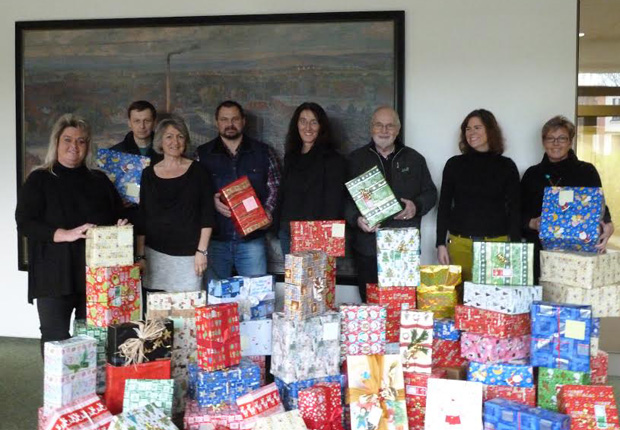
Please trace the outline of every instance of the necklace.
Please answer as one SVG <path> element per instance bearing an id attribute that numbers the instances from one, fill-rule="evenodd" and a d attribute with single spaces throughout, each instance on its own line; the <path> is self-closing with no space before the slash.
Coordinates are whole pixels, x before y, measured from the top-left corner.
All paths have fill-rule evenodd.
<path id="1" fill-rule="evenodd" d="M 556 180 L 558 181 L 552 181 L 551 176 L 552 175 L 546 174 L 545 177 L 551 186 L 555 187 L 559 186 L 560 183 L 562 179 L 561 177 Z"/>

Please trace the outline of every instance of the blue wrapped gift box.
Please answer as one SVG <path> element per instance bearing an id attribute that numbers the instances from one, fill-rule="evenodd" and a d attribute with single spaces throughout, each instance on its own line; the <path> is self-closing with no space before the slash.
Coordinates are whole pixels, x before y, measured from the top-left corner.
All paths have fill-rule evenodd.
<path id="1" fill-rule="evenodd" d="M 115 186 L 124 202 L 135 204 L 139 204 L 139 194 L 142 172 L 150 163 L 150 157 L 124 153 L 107 149 L 97 149 L 96 164 L 99 169 L 103 170 Z"/>
<path id="2" fill-rule="evenodd" d="M 590 372 L 590 341 L 592 326 L 592 311 L 590 306 L 582 305 L 560 304 L 545 302 L 534 302 L 531 311 L 532 330 L 531 339 L 531 361 L 533 366 L 564 369 L 581 372 Z"/>
<path id="3" fill-rule="evenodd" d="M 345 376 L 341 374 L 339 375 L 327 376 L 318 378 L 314 378 L 290 383 L 286 383 L 275 376 L 274 381 L 277 387 L 283 404 L 286 410 L 298 409 L 299 391 L 309 388 L 318 383 L 325 382 L 336 382 L 340 383 L 342 392 L 343 400 L 344 402 L 344 389 L 346 385 Z"/>
<path id="4" fill-rule="evenodd" d="M 455 321 L 452 319 L 435 319 L 433 329 L 433 336 L 439 339 L 456 341 L 460 340 L 461 335 L 461 331 L 456 329 L 455 325 Z"/>
<path id="5" fill-rule="evenodd" d="M 217 298 L 221 299 L 226 298 L 234 298 L 239 295 L 244 284 L 244 277 L 239 276 L 229 278 L 216 280 L 216 279 L 210 280 L 208 284 L 208 295 Z"/>
<path id="6" fill-rule="evenodd" d="M 486 364 L 471 361 L 468 368 L 467 380 L 476 382 L 480 382 L 489 385 L 497 385 L 517 387 L 534 387 L 533 366 L 529 364 L 499 363 L 494 363 Z"/>
<path id="7" fill-rule="evenodd" d="M 588 252 L 596 252 L 595 246 L 599 236 L 599 224 L 604 214 L 605 204 L 602 188 L 594 187 L 546 187 L 544 193 L 541 217 L 541 222 L 539 235 L 544 249 L 549 250 L 570 250 Z"/>
<path id="8" fill-rule="evenodd" d="M 223 370 L 207 372 L 202 370 L 196 363 L 189 363 L 188 366 L 189 381 L 188 394 L 191 398 L 197 401 L 200 407 L 212 406 L 231 405 L 235 404 L 236 399 L 260 387 L 260 366 L 243 357 L 240 364 Z"/>
<path id="9" fill-rule="evenodd" d="M 570 430 L 570 416 L 550 411 L 540 408 L 533 408 L 513 401 L 497 398 L 484 403 L 484 410 L 483 421 L 485 430 Z"/>

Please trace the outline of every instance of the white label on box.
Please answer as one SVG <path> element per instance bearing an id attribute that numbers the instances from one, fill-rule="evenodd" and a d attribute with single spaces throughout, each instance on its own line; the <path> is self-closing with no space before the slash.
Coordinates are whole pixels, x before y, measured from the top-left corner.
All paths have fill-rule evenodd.
<path id="1" fill-rule="evenodd" d="M 372 425 L 373 427 L 371 428 L 378 428 L 379 422 L 380 422 L 383 415 L 383 410 L 382 408 L 378 406 L 374 406 L 371 410 L 367 418 L 367 423 Z"/>
<path id="2" fill-rule="evenodd" d="M 567 320 L 565 324 L 565 337 L 567 338 L 579 340 L 585 340 L 586 323 L 583 321 Z"/>
<path id="3" fill-rule="evenodd" d="M 240 336 L 240 346 L 241 350 L 244 350 L 248 348 L 250 343 L 250 341 L 247 336 Z"/>
<path id="4" fill-rule="evenodd" d="M 332 323 L 328 323 L 324 324 L 323 329 L 323 340 L 329 341 L 330 340 L 337 340 L 339 337 L 339 323 L 337 322 L 330 322 Z"/>
<path id="5" fill-rule="evenodd" d="M 564 205 L 569 203 L 573 203 L 574 199 L 574 191 L 572 190 L 562 190 L 559 192 L 559 196 L 558 201 L 560 206 L 564 206 Z"/>
<path id="6" fill-rule="evenodd" d="M 258 204 L 256 202 L 255 198 L 252 196 L 243 200 L 242 203 L 245 208 L 246 212 L 249 212 L 258 208 Z"/>
<path id="7" fill-rule="evenodd" d="M 130 228 L 120 228 L 118 232 L 117 239 L 118 245 L 121 246 L 126 246 L 128 243 L 131 244 L 133 243 L 133 230 Z"/>
<path id="8" fill-rule="evenodd" d="M 599 404 L 595 404 L 594 406 L 594 410 L 597 427 L 595 428 L 600 429 L 607 429 L 608 427 L 606 410 L 605 405 Z"/>
<path id="9" fill-rule="evenodd" d="M 345 235 L 345 227 L 344 223 L 334 223 L 336 224 L 332 224 L 332 232 L 331 236 L 335 238 L 343 238 Z"/>
<path id="10" fill-rule="evenodd" d="M 140 189 L 139 185 L 135 183 L 127 183 L 125 186 L 125 193 L 128 197 L 137 198 L 139 197 Z"/>

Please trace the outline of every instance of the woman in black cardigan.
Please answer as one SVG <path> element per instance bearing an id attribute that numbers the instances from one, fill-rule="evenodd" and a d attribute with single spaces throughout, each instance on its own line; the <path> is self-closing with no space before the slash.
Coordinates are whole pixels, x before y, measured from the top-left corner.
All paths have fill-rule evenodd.
<path id="1" fill-rule="evenodd" d="M 575 127 L 573 123 L 563 116 L 556 116 L 547 121 L 542 129 L 542 142 L 545 153 L 541 162 L 527 169 L 521 180 L 522 222 L 525 240 L 535 244 L 535 279 L 539 278 L 539 253 L 541 245 L 538 235 L 539 234 L 543 197 L 545 187 L 554 186 L 579 187 L 601 187 L 601 179 L 596 169 L 592 164 L 578 160 L 577 156 L 572 149 L 572 144 L 575 134 Z M 608 241 L 613 233 L 614 229 L 608 208 L 605 208 L 605 213 L 601 225 L 601 233 L 598 244 L 596 246 L 599 252 L 604 252 Z"/>
<path id="2" fill-rule="evenodd" d="M 119 219 L 123 212 L 122 201 L 113 185 L 103 172 L 93 169 L 91 133 L 88 124 L 80 117 L 66 113 L 55 124 L 52 131 L 44 164 L 31 172 L 19 192 L 15 217 L 19 233 L 28 238 L 28 299 L 31 304 L 36 298 L 41 330 L 41 347 L 45 341 L 63 340 L 70 337 L 69 330 L 71 316 L 74 310 L 76 319 L 84 319 L 86 315 L 85 237 L 87 230 L 95 225 L 126 224 L 126 220 Z"/>
<path id="3" fill-rule="evenodd" d="M 296 221 L 341 219 L 345 193 L 346 165 L 344 157 L 335 151 L 328 118 L 322 107 L 316 103 L 306 102 L 297 107 L 291 119 L 286 139 L 284 165 L 278 205 L 276 212 L 276 218 L 283 254 L 290 253 L 290 221 Z"/>

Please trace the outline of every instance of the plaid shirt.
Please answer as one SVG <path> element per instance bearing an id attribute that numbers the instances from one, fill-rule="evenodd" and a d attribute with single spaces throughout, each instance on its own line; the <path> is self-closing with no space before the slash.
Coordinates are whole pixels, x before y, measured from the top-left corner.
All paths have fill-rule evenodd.
<path id="1" fill-rule="evenodd" d="M 281 170 L 279 161 L 277 155 L 273 149 L 269 146 L 269 163 L 267 175 L 267 181 L 268 195 L 265 204 L 265 210 L 269 212 L 270 215 L 272 215 L 276 205 L 281 178 Z"/>

